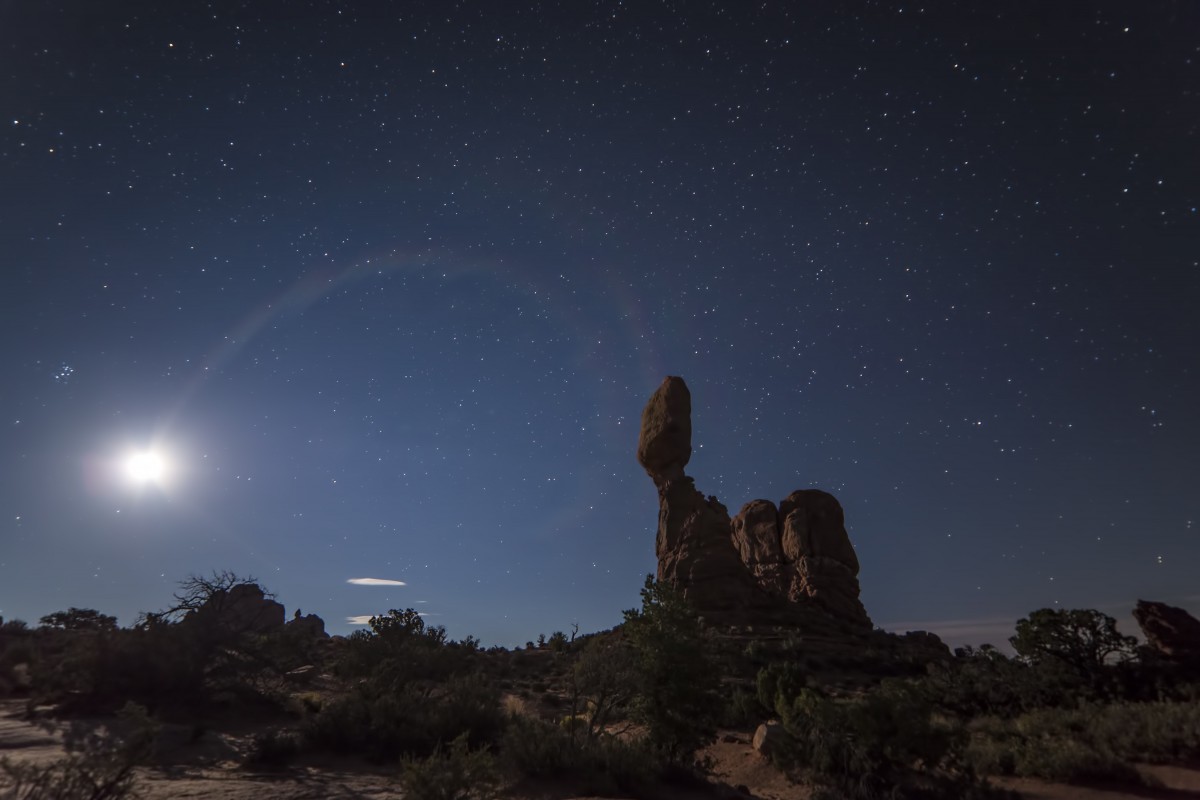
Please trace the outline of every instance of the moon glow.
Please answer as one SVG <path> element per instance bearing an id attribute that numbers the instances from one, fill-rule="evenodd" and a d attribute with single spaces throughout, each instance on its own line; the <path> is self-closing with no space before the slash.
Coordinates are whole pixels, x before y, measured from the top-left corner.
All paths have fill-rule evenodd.
<path id="1" fill-rule="evenodd" d="M 137 484 L 157 484 L 162 482 L 166 472 L 166 463 L 162 456 L 154 451 L 144 451 L 131 454 L 125 459 L 124 470 L 128 479 Z"/>

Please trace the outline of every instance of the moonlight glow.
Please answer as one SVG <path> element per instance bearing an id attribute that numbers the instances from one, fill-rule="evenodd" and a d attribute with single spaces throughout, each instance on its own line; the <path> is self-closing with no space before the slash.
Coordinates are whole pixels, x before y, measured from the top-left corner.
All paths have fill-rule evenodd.
<path id="1" fill-rule="evenodd" d="M 125 459 L 124 468 L 126 476 L 133 482 L 139 484 L 158 484 L 162 482 L 166 473 L 166 462 L 160 453 L 153 451 L 144 451 L 131 454 Z"/>

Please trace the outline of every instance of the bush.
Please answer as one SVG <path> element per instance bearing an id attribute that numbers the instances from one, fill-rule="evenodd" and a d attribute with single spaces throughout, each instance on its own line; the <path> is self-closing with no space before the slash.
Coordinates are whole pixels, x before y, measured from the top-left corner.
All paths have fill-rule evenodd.
<path id="1" fill-rule="evenodd" d="M 338 671 L 344 678 L 366 679 L 380 689 L 396 689 L 410 682 L 420 680 L 439 681 L 450 675 L 470 671 L 476 664 L 477 642 L 469 638 L 463 643 L 448 642 L 445 629 L 439 626 L 427 627 L 419 613 L 411 609 L 394 610 L 371 619 L 368 630 L 355 631 L 348 639 L 346 649 L 338 665 Z"/>
<path id="2" fill-rule="evenodd" d="M 740 687 L 734 690 L 724 708 L 721 720 L 722 727 L 745 728 L 756 725 L 761 722 L 768 713 L 759 702 L 757 695 Z"/>
<path id="3" fill-rule="evenodd" d="M 101 733 L 93 732 L 83 735 L 68 735 L 65 741 L 69 756 L 49 763 L 14 763 L 6 757 L 0 757 L 0 788 L 5 790 L 4 797 L 13 800 L 117 800 L 137 796 L 134 767 L 151 752 L 158 728 L 140 705 L 128 704 L 119 712 L 116 729 Z"/>
<path id="4" fill-rule="evenodd" d="M 1104 779 L 1137 784 L 1142 780 L 1131 762 L 1139 761 L 1180 763 L 1200 757 L 1200 703 L 1120 703 L 1104 706 L 1086 705 L 1076 709 L 1044 709 L 1028 713 L 1010 721 L 994 719 L 977 721 L 971 725 L 972 735 L 966 758 L 980 774 L 1011 774 L 1071 782 L 1089 782 Z"/>
<path id="5" fill-rule="evenodd" d="M 250 765 L 274 767 L 286 765 L 300 752 L 300 741 L 295 734 L 272 731 L 255 734 L 252 748 L 246 759 L 246 763 Z"/>
<path id="6" fill-rule="evenodd" d="M 760 670 L 756 680 L 756 699 L 763 708 L 778 714 L 783 714 L 776 708 L 785 706 L 794 698 L 798 697 L 807 686 L 806 673 L 802 668 L 793 662 L 776 662 Z"/>
<path id="7" fill-rule="evenodd" d="M 877 798 L 942 798 L 981 797 L 993 794 L 990 788 L 976 780 L 974 773 L 957 768 L 965 740 L 961 731 L 937 718 L 933 709 L 917 687 L 905 682 L 886 682 L 866 697 L 842 700 L 831 698 L 811 689 L 804 690 L 788 705 L 779 702 L 787 744 L 773 750 L 772 757 L 782 768 L 803 768 L 828 797 L 867 799 Z"/>
<path id="8" fill-rule="evenodd" d="M 484 750 L 470 751 L 466 734 L 453 740 L 448 750 L 439 745 L 427 759 L 406 758 L 402 761 L 400 781 L 408 800 L 488 800 L 496 796 L 499 780 L 494 758 Z"/>
<path id="9" fill-rule="evenodd" d="M 1009 718 L 1040 708 L 1072 705 L 1096 696 L 1095 685 L 1053 661 L 1029 663 L 1007 657 L 988 644 L 977 650 L 969 647 L 958 650 L 953 661 L 931 664 L 927 675 L 918 682 L 929 701 L 942 710 L 965 719 L 985 715 Z"/>
<path id="10" fill-rule="evenodd" d="M 66 703 L 73 710 L 108 712 L 128 702 L 136 702 L 151 708 L 188 702 L 202 703 L 206 700 L 204 667 L 196 658 L 192 643 L 176 625 L 162 625 L 151 628 L 92 631 L 62 632 L 43 642 L 31 670 L 34 698 L 40 703 Z"/>
<path id="11" fill-rule="evenodd" d="M 641 593 L 643 603 L 642 610 L 625 610 L 624 630 L 634 654 L 637 697 L 633 706 L 634 718 L 647 728 L 647 743 L 669 761 L 680 765 L 692 752 L 715 739 L 717 716 L 720 710 L 720 672 L 715 663 L 711 646 L 697 617 L 678 592 L 648 575 Z"/>
<path id="12" fill-rule="evenodd" d="M 498 688 L 481 676 L 458 676 L 441 685 L 427 682 L 411 683 L 396 691 L 380 692 L 369 684 L 361 684 L 348 694 L 327 703 L 320 712 L 306 719 L 302 731 L 305 741 L 316 747 L 340 753 L 361 753 L 372 759 L 384 761 L 403 755 L 427 756 L 441 744 L 465 734 L 470 745 L 478 747 L 498 740 L 504 724 Z"/>
<path id="13" fill-rule="evenodd" d="M 575 735 L 566 728 L 528 717 L 513 716 L 510 720 L 501 743 L 501 753 L 504 759 L 522 777 L 569 781 L 572 793 L 608 795 L 620 793 L 639 795 L 651 788 L 662 773 L 662 765 L 651 750 L 638 741 L 625 741 L 608 735 L 589 738 Z"/>

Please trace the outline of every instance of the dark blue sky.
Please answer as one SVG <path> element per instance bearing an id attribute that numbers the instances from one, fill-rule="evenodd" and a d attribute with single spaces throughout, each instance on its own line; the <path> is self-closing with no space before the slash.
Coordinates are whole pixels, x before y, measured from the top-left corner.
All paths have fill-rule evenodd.
<path id="1" fill-rule="evenodd" d="M 0 615 L 30 619 L 74 604 L 120 615 L 162 607 L 186 574 L 224 568 L 259 577 L 289 607 L 323 615 L 334 633 L 350 630 L 347 618 L 412 605 L 456 635 L 511 645 L 578 622 L 584 632 L 614 625 L 653 568 L 657 497 L 633 456 L 641 407 L 665 374 L 684 375 L 693 391 L 697 486 L 730 506 L 816 486 L 839 496 L 862 564 L 863 601 L 876 623 L 1000 641 L 1011 620 L 1040 606 L 1097 607 L 1121 617 L 1140 596 L 1200 609 L 1200 375 L 1200 213 L 1200 14 L 1194 4 L 898 3 L 283 3 L 3 3 L 0 7 L 0 269 Z M 136 488 L 121 473 L 125 453 L 152 445 L 168 460 L 165 482 Z M 403 588 L 349 585 L 358 576 L 405 581 Z"/>

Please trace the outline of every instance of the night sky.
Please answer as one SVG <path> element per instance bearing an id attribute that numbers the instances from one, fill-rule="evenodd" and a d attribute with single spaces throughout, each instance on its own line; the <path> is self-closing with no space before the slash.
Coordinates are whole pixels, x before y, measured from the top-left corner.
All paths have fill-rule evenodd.
<path id="1" fill-rule="evenodd" d="M 288 606 L 323 615 L 332 633 L 352 631 L 352 617 L 412 606 L 455 636 L 511 645 L 579 623 L 582 633 L 616 625 L 655 565 L 656 492 L 634 456 L 641 408 L 666 374 L 682 375 L 692 389 L 696 486 L 731 507 L 813 486 L 838 496 L 862 564 L 863 601 L 878 626 L 935 629 L 951 641 L 1003 641 L 1016 618 L 1043 606 L 1098 608 L 1123 619 L 1138 597 L 1200 609 L 1200 212 L 1200 7 L 1193 3 L 724 3 L 22 2 L 0 3 L 0 615 L 31 621 L 67 606 L 95 607 L 131 625 L 138 611 L 163 608 L 185 575 L 223 569 L 256 576 Z M 162 474 L 136 481 L 126 460 L 140 450 L 157 452 Z M 368 576 L 406 586 L 351 585 Z"/>

